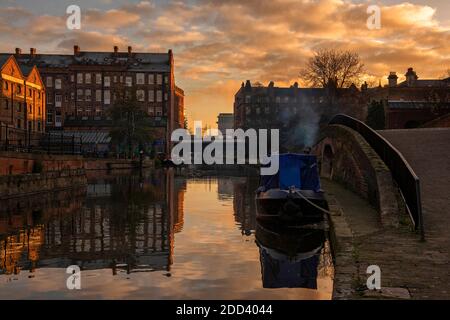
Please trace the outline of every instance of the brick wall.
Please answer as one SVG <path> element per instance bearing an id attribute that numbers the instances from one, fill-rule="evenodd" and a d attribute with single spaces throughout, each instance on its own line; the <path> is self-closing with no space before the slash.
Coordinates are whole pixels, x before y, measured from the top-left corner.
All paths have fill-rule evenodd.
<path id="1" fill-rule="evenodd" d="M 398 201 L 398 190 L 394 184 L 390 171 L 383 162 L 360 134 L 353 130 L 341 125 L 331 125 L 325 131 L 325 138 L 315 146 L 314 151 L 320 160 L 321 175 L 336 181 L 344 185 L 365 199 L 379 211 L 382 222 L 387 225 L 398 225 L 398 212 L 402 206 Z"/>
<path id="2" fill-rule="evenodd" d="M 84 169 L 84 159 L 80 156 L 66 156 L 39 154 L 33 154 L 13 152 L 0 152 L 0 176 L 5 175 L 14 175 L 32 173 L 35 162 L 42 164 L 42 172 L 51 172 L 71 169 L 69 170 Z"/>

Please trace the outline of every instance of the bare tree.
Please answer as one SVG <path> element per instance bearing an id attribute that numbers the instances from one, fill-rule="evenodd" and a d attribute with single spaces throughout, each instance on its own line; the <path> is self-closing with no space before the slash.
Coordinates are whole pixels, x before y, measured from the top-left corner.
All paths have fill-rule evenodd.
<path id="1" fill-rule="evenodd" d="M 358 53 L 350 51 L 344 51 L 332 49 L 318 49 L 308 61 L 305 68 L 301 70 L 300 77 L 311 86 L 320 87 L 326 87 L 331 81 L 335 83 L 337 88 L 347 87 L 351 85 L 352 83 L 359 84 L 359 78 L 363 72 L 364 64 L 362 63 Z"/>

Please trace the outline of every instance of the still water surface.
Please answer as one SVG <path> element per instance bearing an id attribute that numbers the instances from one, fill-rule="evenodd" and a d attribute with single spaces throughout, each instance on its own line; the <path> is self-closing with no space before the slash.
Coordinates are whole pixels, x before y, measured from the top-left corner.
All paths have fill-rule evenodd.
<path id="1" fill-rule="evenodd" d="M 257 224 L 255 216 L 254 193 L 257 182 L 253 178 L 233 177 L 221 177 L 194 179 L 178 178 L 170 170 L 147 173 L 143 179 L 131 175 L 113 176 L 100 172 L 93 175 L 87 189 L 2 202 L 0 213 L 0 299 L 26 298 L 33 299 L 57 298 L 62 299 L 92 298 L 133 299 L 331 299 L 333 268 L 328 241 L 323 230 L 296 230 L 287 234 Z M 70 265 L 79 265 L 81 269 L 81 290 L 68 290 L 66 284 L 67 277 L 66 268 Z"/>

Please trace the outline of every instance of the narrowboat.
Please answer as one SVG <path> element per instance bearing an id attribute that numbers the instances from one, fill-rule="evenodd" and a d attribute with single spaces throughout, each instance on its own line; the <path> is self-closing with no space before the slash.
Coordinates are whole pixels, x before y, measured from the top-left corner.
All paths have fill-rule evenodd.
<path id="1" fill-rule="evenodd" d="M 317 156 L 309 154 L 279 154 L 279 169 L 277 173 L 271 176 L 261 175 L 260 180 L 260 184 L 256 192 L 257 220 L 271 220 L 286 223 L 305 224 L 309 224 L 323 221 L 325 216 L 329 209 L 328 204 L 323 191 L 321 188 L 317 162 Z"/>

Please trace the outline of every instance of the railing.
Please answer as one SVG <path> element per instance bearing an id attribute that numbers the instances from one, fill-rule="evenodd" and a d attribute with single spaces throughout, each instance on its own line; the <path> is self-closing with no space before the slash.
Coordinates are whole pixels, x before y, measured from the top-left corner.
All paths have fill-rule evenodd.
<path id="1" fill-rule="evenodd" d="M 63 133 L 46 133 L 39 134 L 22 129 L 15 128 L 9 125 L 0 124 L 0 150 L 7 151 L 25 152 L 32 153 L 63 154 L 82 154 L 82 141 L 80 137 L 63 135 Z"/>
<path id="2" fill-rule="evenodd" d="M 381 158 L 390 170 L 393 178 L 399 187 L 401 194 L 406 204 L 407 210 L 416 230 L 420 232 L 422 239 L 424 239 L 424 231 L 420 189 L 420 183 L 419 179 L 411 167 L 401 153 L 390 143 L 383 137 L 364 123 L 354 118 L 343 114 L 338 114 L 328 123 L 331 125 L 336 124 L 348 127 L 358 132 L 362 136 Z"/>

